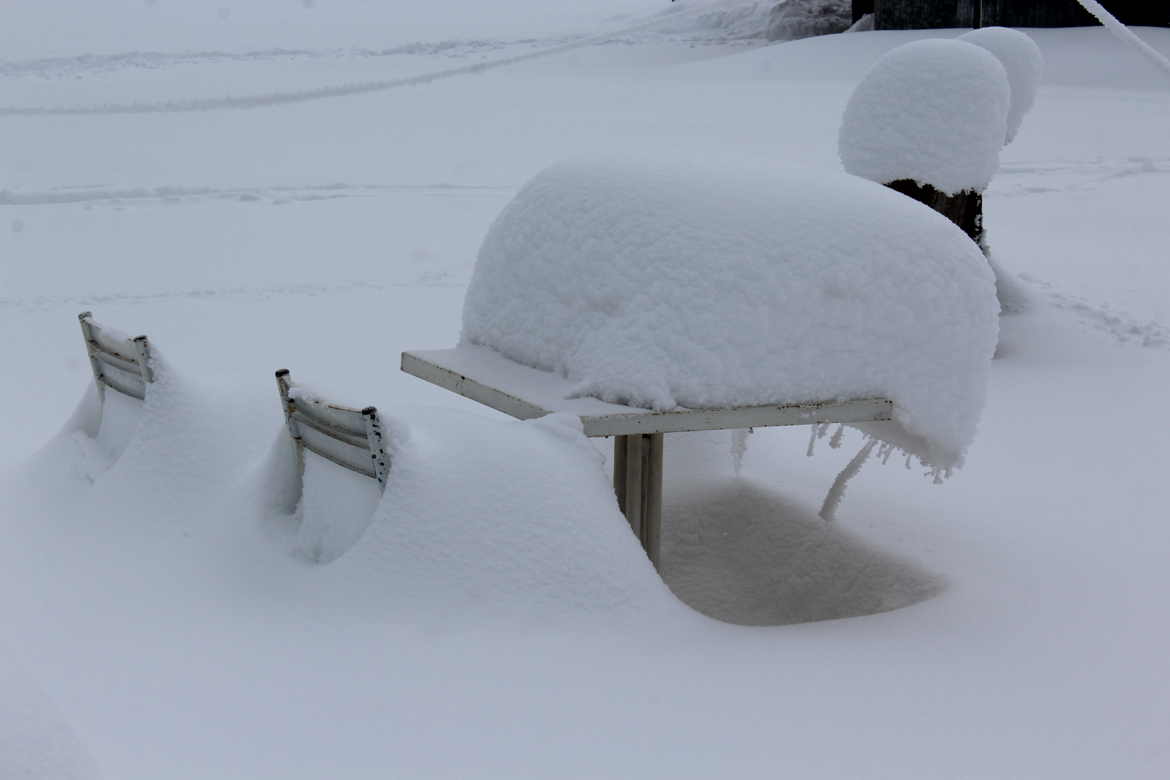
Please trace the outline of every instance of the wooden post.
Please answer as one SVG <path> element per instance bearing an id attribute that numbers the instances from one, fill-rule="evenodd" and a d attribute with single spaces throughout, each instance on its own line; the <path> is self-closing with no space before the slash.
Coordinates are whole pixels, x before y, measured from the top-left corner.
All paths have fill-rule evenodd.
<path id="1" fill-rule="evenodd" d="M 614 486 L 619 508 L 626 517 L 635 536 L 639 539 L 652 563 L 657 567 L 659 563 L 661 538 L 662 483 L 663 472 L 664 433 L 616 435 L 614 445 Z"/>
<path id="2" fill-rule="evenodd" d="M 626 472 L 627 436 L 623 435 L 613 436 L 614 442 L 613 469 L 613 484 L 620 511 L 625 515 L 626 509 Z"/>
<path id="3" fill-rule="evenodd" d="M 656 569 L 660 566 L 662 505 L 663 489 L 664 433 L 643 434 L 644 467 L 643 474 L 643 499 L 641 541 L 651 562 Z"/>
<path id="4" fill-rule="evenodd" d="M 987 254 L 984 238 L 982 193 L 971 190 L 962 191 L 954 195 L 948 195 L 927 184 L 921 184 L 908 178 L 886 183 L 886 186 L 922 203 L 944 215 L 965 232 Z"/>
<path id="5" fill-rule="evenodd" d="M 626 441 L 625 484 L 625 498 L 624 512 L 634 534 L 640 539 L 642 534 L 643 504 L 643 494 L 644 486 L 643 481 L 644 469 L 643 436 L 639 434 L 624 436 Z"/>

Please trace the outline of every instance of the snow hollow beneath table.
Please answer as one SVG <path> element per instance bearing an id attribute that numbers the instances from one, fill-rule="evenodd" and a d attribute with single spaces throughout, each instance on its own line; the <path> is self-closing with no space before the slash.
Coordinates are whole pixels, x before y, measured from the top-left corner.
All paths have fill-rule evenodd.
<path id="1" fill-rule="evenodd" d="M 992 274 L 981 252 L 958 228 L 931 210 L 883 187 L 846 175 L 706 171 L 699 168 L 625 161 L 573 161 L 552 166 L 529 182 L 496 220 L 482 245 L 463 311 L 463 342 L 487 346 L 520 363 L 563 374 L 575 382 L 577 394 L 657 409 L 719 407 L 884 396 L 895 401 L 895 421 L 859 427 L 912 453 L 938 469 L 958 465 L 975 432 L 997 336 L 997 306 Z"/>

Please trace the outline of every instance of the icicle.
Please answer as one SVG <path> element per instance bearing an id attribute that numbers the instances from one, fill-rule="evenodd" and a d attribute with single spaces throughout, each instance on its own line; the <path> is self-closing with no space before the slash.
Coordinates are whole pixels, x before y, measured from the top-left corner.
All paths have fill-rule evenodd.
<path id="1" fill-rule="evenodd" d="M 887 464 L 895 449 L 893 445 L 887 442 L 884 442 L 879 450 L 879 455 L 883 466 Z"/>
<path id="2" fill-rule="evenodd" d="M 845 428 L 844 424 L 839 424 L 836 430 L 831 438 L 829 443 L 831 448 L 836 449 L 841 447 L 843 440 Z"/>
<path id="3" fill-rule="evenodd" d="M 743 460 L 747 450 L 747 444 L 749 435 L 754 432 L 753 429 L 737 429 L 732 431 L 731 446 L 730 451 L 732 458 L 732 462 L 735 475 L 739 476 L 742 468 Z"/>
<path id="4" fill-rule="evenodd" d="M 905 460 L 905 469 L 910 470 L 912 466 L 911 466 L 913 455 L 907 452 Z"/>
<path id="5" fill-rule="evenodd" d="M 819 514 L 822 519 L 828 522 L 832 522 L 843 497 L 847 483 L 859 472 L 871 453 L 877 442 L 877 439 L 869 439 L 860 450 L 838 475 L 827 494 Z"/>
<path id="6" fill-rule="evenodd" d="M 805 457 L 812 457 L 814 454 L 815 445 L 817 438 L 817 433 L 818 425 L 814 424 L 810 426 L 810 435 Z"/>

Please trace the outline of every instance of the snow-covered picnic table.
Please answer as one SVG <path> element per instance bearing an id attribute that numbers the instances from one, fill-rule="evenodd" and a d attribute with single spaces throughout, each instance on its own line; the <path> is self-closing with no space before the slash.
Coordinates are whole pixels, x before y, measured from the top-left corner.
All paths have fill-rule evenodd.
<path id="1" fill-rule="evenodd" d="M 489 348 L 466 344 L 452 349 L 402 352 L 401 370 L 518 419 L 531 419 L 564 412 L 579 418 L 586 437 L 614 437 L 614 485 L 620 506 L 653 563 L 658 564 L 661 521 L 664 433 L 793 425 L 887 421 L 892 419 L 893 405 L 888 399 L 868 398 L 798 403 L 656 410 L 609 403 L 592 397 L 573 397 L 573 382 L 552 372 L 543 371 L 512 361 Z"/>
<path id="2" fill-rule="evenodd" d="M 916 456 L 938 476 L 959 464 L 975 432 L 998 330 L 994 279 L 980 249 L 943 216 L 886 188 L 851 176 L 828 177 L 793 171 L 725 171 L 642 161 L 582 160 L 555 165 L 533 178 L 501 213 L 484 239 L 464 304 L 461 344 L 450 350 L 402 353 L 402 370 L 520 419 L 567 412 L 579 418 L 587 437 L 615 436 L 614 481 L 619 503 L 651 559 L 657 561 L 664 433 L 835 422 L 857 424 L 868 436 Z"/>

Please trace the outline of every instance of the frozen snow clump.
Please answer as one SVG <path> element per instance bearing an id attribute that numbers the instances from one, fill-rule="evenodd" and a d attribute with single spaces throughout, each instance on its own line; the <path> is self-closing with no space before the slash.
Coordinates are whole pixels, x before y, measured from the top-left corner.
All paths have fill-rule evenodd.
<path id="1" fill-rule="evenodd" d="M 1039 48 L 1029 36 L 1017 30 L 1001 27 L 985 27 L 960 35 L 958 40 L 969 42 L 987 50 L 997 57 L 1006 70 L 1011 92 L 1010 106 L 1007 118 L 1007 129 L 1005 143 L 1010 143 L 1016 135 L 1026 114 L 1031 108 L 1034 102 L 1043 65 L 1043 58 Z"/>
<path id="2" fill-rule="evenodd" d="M 517 362 L 563 374 L 577 383 L 576 393 L 657 409 L 763 404 L 883 395 L 896 401 L 896 422 L 864 428 L 943 469 L 957 464 L 974 436 L 997 332 L 997 306 L 992 272 L 976 245 L 944 217 L 898 193 L 854 177 L 792 172 L 767 174 L 609 161 L 579 161 L 557 164 L 528 183 L 495 221 L 482 246 L 463 310 L 463 342 L 491 347 Z"/>
<path id="3" fill-rule="evenodd" d="M 773 8 L 770 15 L 767 36 L 769 40 L 793 40 L 816 36 L 843 32 L 851 27 L 852 21 L 851 3 L 847 0 L 786 0 Z"/>
<path id="4" fill-rule="evenodd" d="M 1005 69 L 997 57 L 979 46 L 959 40 L 927 39 L 903 45 L 882 56 L 856 88 L 847 104 L 839 136 L 839 153 L 846 172 L 883 184 L 906 179 L 929 185 L 950 196 L 965 190 L 983 191 L 996 171 L 1004 142 L 1011 91 Z"/>

